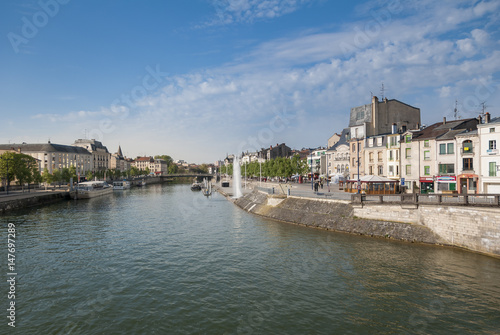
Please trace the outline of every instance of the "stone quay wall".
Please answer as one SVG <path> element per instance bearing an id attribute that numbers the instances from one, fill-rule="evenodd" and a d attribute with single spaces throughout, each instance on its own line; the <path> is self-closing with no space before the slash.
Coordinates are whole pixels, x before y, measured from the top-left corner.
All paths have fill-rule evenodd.
<path id="1" fill-rule="evenodd" d="M 238 206 L 248 212 L 268 218 L 310 227 L 368 236 L 394 239 L 411 242 L 419 242 L 433 244 L 446 244 L 443 240 L 428 227 L 422 225 L 397 222 L 386 220 L 356 217 L 353 206 L 347 201 L 314 199 L 295 197 L 288 197 L 281 195 L 269 195 L 259 191 L 255 190 L 236 200 L 232 200 Z"/>
<path id="2" fill-rule="evenodd" d="M 0 214 L 4 214 L 8 211 L 41 205 L 49 204 L 61 201 L 70 198 L 69 192 L 53 192 L 55 193 L 33 194 L 32 196 L 9 200 L 0 202 Z"/>
<path id="3" fill-rule="evenodd" d="M 369 236 L 394 239 L 411 242 L 417 242 L 458 247 L 496 257 L 500 257 L 500 208 L 494 207 L 483 207 L 426 205 L 386 204 L 358 204 L 348 201 L 329 199 L 317 199 L 278 195 L 271 195 L 256 190 L 236 200 L 231 199 L 235 204 L 250 213 L 277 220 L 311 227 Z"/>
<path id="4" fill-rule="evenodd" d="M 370 219 L 383 219 L 427 226 L 442 239 L 447 244 L 464 248 L 479 252 L 496 256 L 500 256 L 500 208 L 496 207 L 448 206 L 426 205 L 421 205 L 416 206 L 396 204 L 365 204 L 354 207 L 353 215 L 363 218 Z"/>

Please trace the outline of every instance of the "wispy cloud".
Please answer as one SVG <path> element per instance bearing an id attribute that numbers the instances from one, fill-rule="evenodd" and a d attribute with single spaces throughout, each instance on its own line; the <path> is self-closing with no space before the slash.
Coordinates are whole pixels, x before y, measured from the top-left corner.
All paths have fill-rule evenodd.
<path id="1" fill-rule="evenodd" d="M 237 0 L 212 0 L 211 3 L 215 9 L 215 17 L 204 23 L 203 26 L 207 26 L 222 25 L 238 23 L 251 23 L 256 21 L 275 18 L 294 12 L 303 6 L 316 0 Z"/>

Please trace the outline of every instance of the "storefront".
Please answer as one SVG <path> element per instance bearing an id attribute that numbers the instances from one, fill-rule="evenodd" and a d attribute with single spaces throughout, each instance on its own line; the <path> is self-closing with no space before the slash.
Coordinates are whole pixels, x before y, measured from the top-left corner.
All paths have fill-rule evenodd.
<path id="1" fill-rule="evenodd" d="M 437 189 L 438 193 L 457 193 L 456 180 L 456 176 L 437 176 L 436 179 Z"/>
<path id="2" fill-rule="evenodd" d="M 359 188 L 359 192 L 366 194 L 394 194 L 399 193 L 399 181 L 377 176 L 369 175 L 361 177 L 359 181 L 360 185 L 358 184 L 358 180 L 347 180 L 345 183 L 344 192 L 357 193 Z"/>
<path id="3" fill-rule="evenodd" d="M 419 179 L 420 185 L 420 193 L 423 194 L 434 193 L 434 178 L 432 177 L 422 177 Z"/>
<path id="4" fill-rule="evenodd" d="M 462 174 L 457 177 L 459 187 L 458 192 L 462 194 L 476 194 L 477 192 L 477 187 L 478 175 L 474 174 Z"/>

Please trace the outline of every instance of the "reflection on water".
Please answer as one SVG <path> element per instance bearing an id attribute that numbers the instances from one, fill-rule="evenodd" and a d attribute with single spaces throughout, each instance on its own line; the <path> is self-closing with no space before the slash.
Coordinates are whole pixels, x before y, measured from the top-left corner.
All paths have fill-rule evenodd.
<path id="1" fill-rule="evenodd" d="M 183 334 L 201 333 L 214 334 L 406 333 L 410 334 L 495 333 L 500 325 L 500 260 L 454 249 L 373 239 L 306 228 L 262 219 L 244 212 L 218 194 L 208 198 L 190 190 L 188 185 L 152 185 L 86 201 L 73 201 L 11 213 L 1 218 L 4 232 L 8 221 L 17 225 L 18 305 L 18 326 L 15 330 L 21 334 L 57 333 L 61 334 L 156 333 Z M 6 249 L 4 238 L 1 248 Z"/>

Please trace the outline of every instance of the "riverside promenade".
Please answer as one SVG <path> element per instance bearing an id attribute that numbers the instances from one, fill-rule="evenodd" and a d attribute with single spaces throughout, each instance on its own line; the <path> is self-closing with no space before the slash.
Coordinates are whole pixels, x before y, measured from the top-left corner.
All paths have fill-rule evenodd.
<path id="1" fill-rule="evenodd" d="M 277 194 L 287 195 L 291 197 L 296 197 L 316 199 L 330 199 L 351 201 L 351 193 L 345 192 L 343 190 L 339 190 L 339 184 L 334 184 L 324 185 L 323 189 L 319 188 L 318 192 L 314 192 L 311 186 L 311 183 L 293 183 L 263 182 L 252 180 L 246 181 L 246 189 L 245 186 L 245 181 L 243 178 L 241 184 L 243 194 L 248 193 L 255 189 L 271 194 Z M 232 194 L 232 180 L 230 180 L 230 187 L 225 189 L 227 193 Z M 220 187 L 220 182 L 216 185 Z"/>

